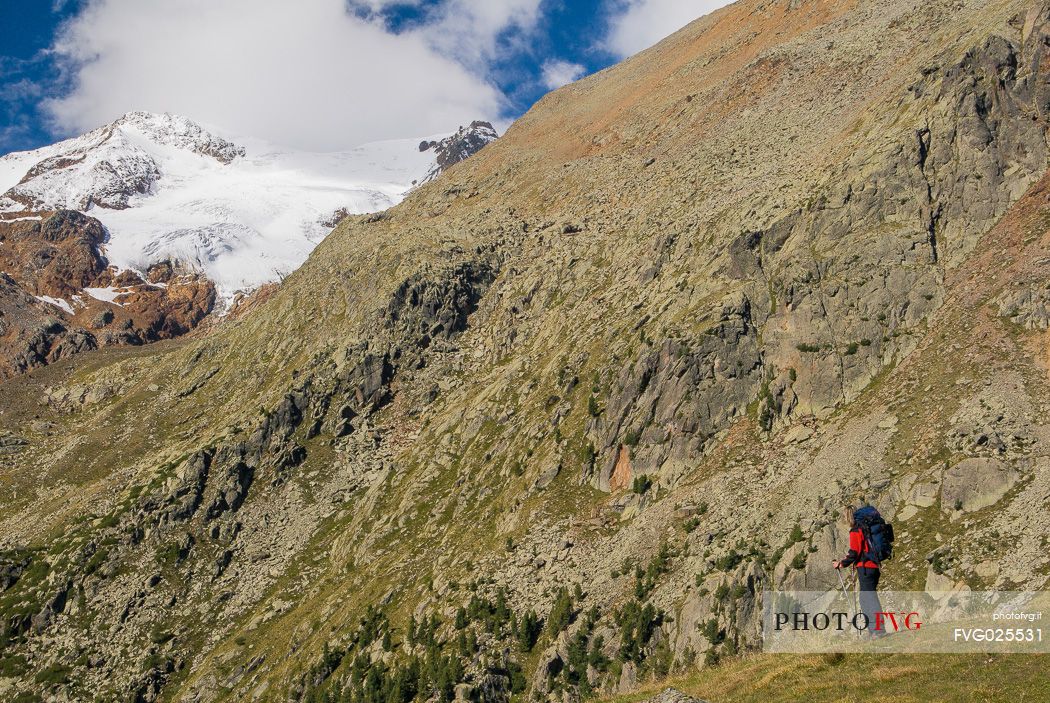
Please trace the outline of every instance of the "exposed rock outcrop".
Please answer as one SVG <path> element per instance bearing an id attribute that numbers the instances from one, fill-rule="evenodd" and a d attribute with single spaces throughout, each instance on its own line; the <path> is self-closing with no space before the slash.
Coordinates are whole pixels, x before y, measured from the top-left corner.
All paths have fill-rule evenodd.
<path id="1" fill-rule="evenodd" d="M 474 155 L 488 144 L 498 139 L 499 135 L 491 123 L 483 121 L 472 121 L 468 127 L 460 127 L 456 133 L 439 141 L 425 141 L 420 143 L 419 148 L 420 152 L 433 150 L 436 155 L 436 165 L 423 179 L 421 183 L 429 182 L 454 165 Z"/>
<path id="2" fill-rule="evenodd" d="M 645 703 L 706 703 L 705 701 L 686 694 L 674 688 L 668 688 L 660 693 L 646 700 Z"/>
<path id="3" fill-rule="evenodd" d="M 696 338 L 664 341 L 652 346 L 645 345 L 638 358 L 620 372 L 601 417 L 591 423 L 591 434 L 602 467 L 596 478 L 597 486 L 603 490 L 613 489 L 612 480 L 617 475 L 616 488 L 629 485 L 629 473 L 638 474 L 669 472 L 668 478 L 673 479 L 685 469 L 689 458 L 703 452 L 706 442 L 744 412 L 762 384 L 762 372 L 757 329 L 753 322 L 750 301 L 740 293 L 727 298 L 714 313 L 710 327 Z M 625 467 L 625 451 L 630 453 L 630 472 Z"/>
<path id="4" fill-rule="evenodd" d="M 26 291 L 33 295 L 63 299 L 81 293 L 82 289 L 93 285 L 106 269 L 106 263 L 100 252 L 107 235 L 104 227 L 95 219 L 74 211 L 67 210 L 30 216 L 38 219 L 0 220 L 0 268 L 22 284 Z"/>
<path id="5" fill-rule="evenodd" d="M 1009 291 L 1003 294 L 998 301 L 1000 314 L 1018 324 L 1030 330 L 1047 330 L 1050 326 L 1050 289 L 1026 287 L 1019 290 Z"/>
<path id="6" fill-rule="evenodd" d="M 148 283 L 133 271 L 117 272 L 109 267 L 100 250 L 108 237 L 100 221 L 74 211 L 64 210 L 0 219 L 0 270 L 6 271 L 0 281 L 0 337 L 4 340 L 0 360 L 0 377 L 7 377 L 85 351 L 108 345 L 137 345 L 180 336 L 195 329 L 213 309 L 216 299 L 215 287 L 209 280 L 192 273 L 180 273 L 171 265 L 153 267 L 147 275 L 154 280 Z"/>
<path id="7" fill-rule="evenodd" d="M 996 504 L 1015 485 L 1019 478 L 1018 472 L 1013 468 L 996 459 L 973 458 L 964 460 L 946 471 L 941 488 L 941 508 L 947 512 L 959 510 L 965 512 L 972 512 Z"/>
<path id="8" fill-rule="evenodd" d="M 21 289 L 13 279 L 6 274 L 0 273 L 0 379 L 10 377 L 82 352 L 95 349 L 98 345 L 97 339 L 88 331 L 76 328 L 55 312 L 53 306 L 38 300 Z"/>

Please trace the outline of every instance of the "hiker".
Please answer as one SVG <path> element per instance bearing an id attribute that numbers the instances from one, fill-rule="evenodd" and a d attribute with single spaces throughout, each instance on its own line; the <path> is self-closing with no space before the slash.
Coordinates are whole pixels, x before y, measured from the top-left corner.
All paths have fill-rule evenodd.
<path id="1" fill-rule="evenodd" d="M 881 575 L 881 563 L 892 556 L 893 531 L 892 526 L 885 522 L 873 506 L 865 506 L 855 511 L 852 507 L 846 507 L 846 518 L 850 525 L 848 553 L 846 557 L 833 563 L 834 568 L 840 569 L 852 566 L 856 569 L 860 590 L 860 608 L 867 618 L 867 626 L 872 637 L 887 634 L 884 630 L 877 630 L 876 614 L 882 610 L 877 590 Z"/>

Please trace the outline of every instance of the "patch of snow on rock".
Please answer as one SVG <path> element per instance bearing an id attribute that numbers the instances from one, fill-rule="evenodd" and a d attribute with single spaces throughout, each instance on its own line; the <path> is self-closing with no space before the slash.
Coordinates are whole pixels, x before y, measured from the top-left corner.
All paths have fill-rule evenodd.
<path id="1" fill-rule="evenodd" d="M 59 308 L 72 316 L 74 313 L 73 309 L 69 302 L 63 299 L 46 296 L 35 296 L 37 300 Z"/>
<path id="2" fill-rule="evenodd" d="M 116 302 L 116 298 L 120 295 L 128 291 L 123 288 L 116 288 L 112 287 L 98 288 L 89 287 L 83 289 L 86 294 L 95 299 L 101 301 L 111 303 L 115 305 L 121 305 Z"/>

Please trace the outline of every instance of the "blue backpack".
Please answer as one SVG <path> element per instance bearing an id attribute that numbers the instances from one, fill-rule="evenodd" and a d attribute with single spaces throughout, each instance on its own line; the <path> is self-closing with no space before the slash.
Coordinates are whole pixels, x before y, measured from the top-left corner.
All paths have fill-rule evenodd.
<path id="1" fill-rule="evenodd" d="M 854 514 L 854 521 L 861 530 L 869 550 L 860 557 L 878 563 L 892 559 L 893 551 L 894 533 L 892 525 L 886 522 L 874 506 L 867 505 L 856 510 Z"/>

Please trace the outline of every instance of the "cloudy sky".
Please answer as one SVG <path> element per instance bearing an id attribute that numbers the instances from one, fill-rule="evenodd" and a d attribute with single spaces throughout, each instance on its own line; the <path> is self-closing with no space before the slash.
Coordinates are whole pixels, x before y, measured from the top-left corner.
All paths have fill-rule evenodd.
<path id="1" fill-rule="evenodd" d="M 94 128 L 134 109 L 178 113 L 220 128 L 227 134 L 262 138 L 286 147 L 335 151 L 378 139 L 424 136 L 448 131 L 473 119 L 484 118 L 505 124 L 521 114 L 547 91 L 605 67 L 652 44 L 729 0 L 37 0 L 5 3 L 0 10 L 0 153 L 35 147 Z"/>

